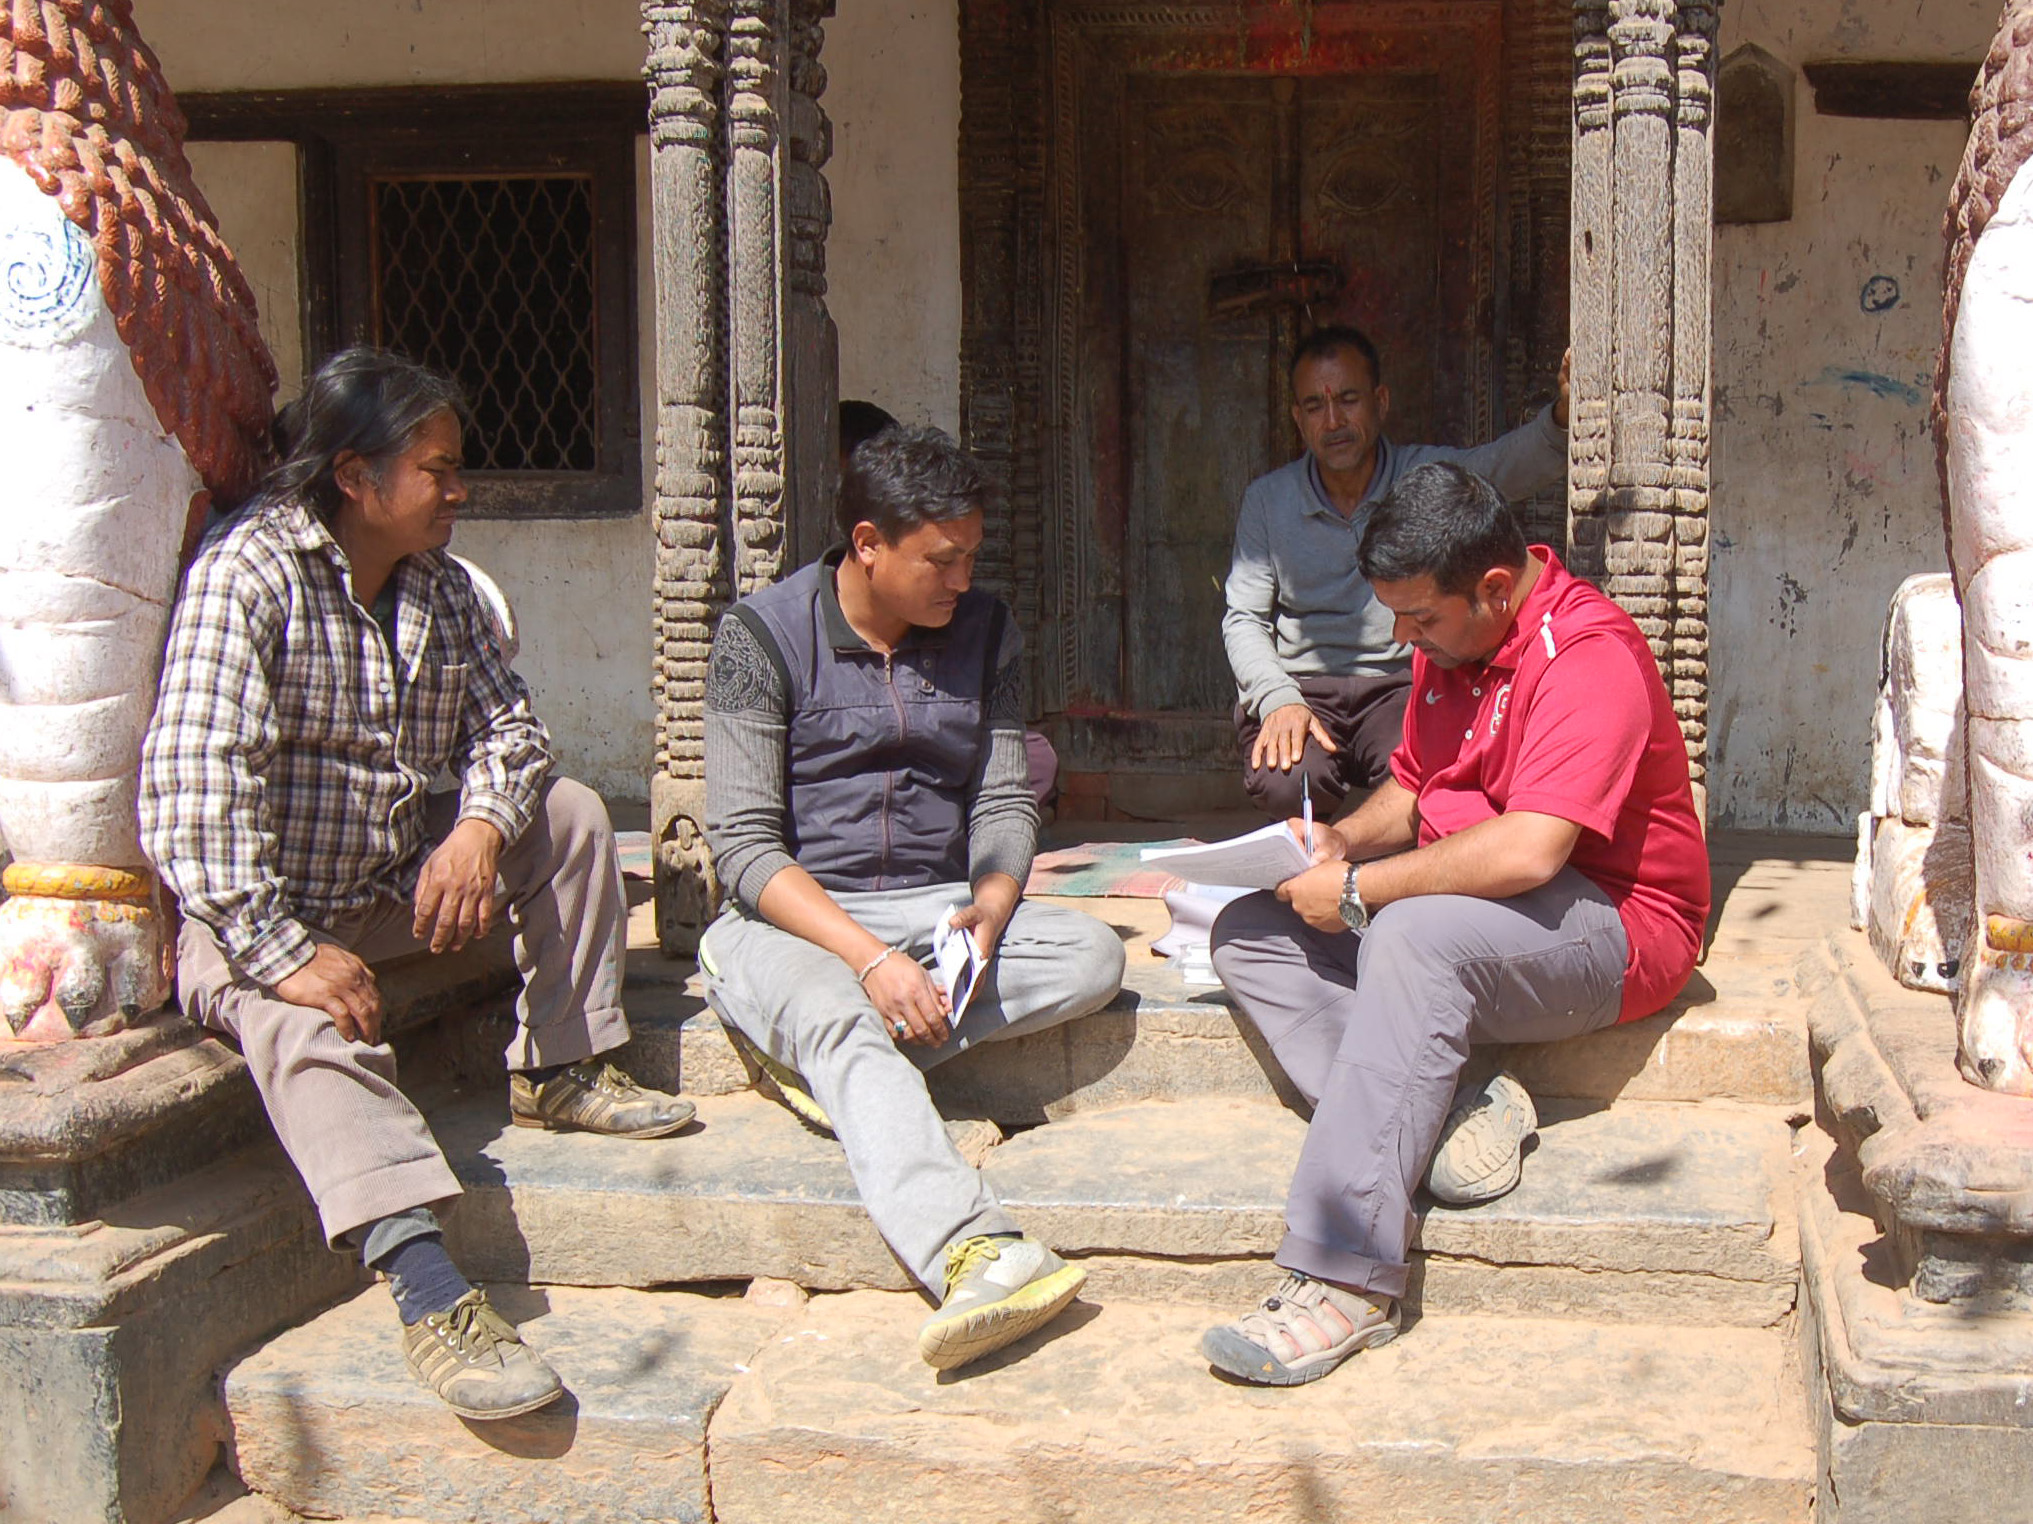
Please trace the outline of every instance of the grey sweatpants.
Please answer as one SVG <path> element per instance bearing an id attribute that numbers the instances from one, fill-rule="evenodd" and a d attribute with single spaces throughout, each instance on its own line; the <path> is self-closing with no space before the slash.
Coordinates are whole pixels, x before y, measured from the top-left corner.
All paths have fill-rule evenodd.
<path id="1" fill-rule="evenodd" d="M 833 1124 L 864 1205 L 885 1242 L 921 1284 L 939 1293 L 945 1248 L 958 1238 L 1018 1229 L 986 1184 L 955 1150 L 928 1095 L 923 1072 L 972 1046 L 1042 1029 L 1091 1013 L 1107 1003 L 1119 990 L 1125 965 L 1122 942 L 1107 924 L 1079 912 L 1021 901 L 963 1019 L 943 1046 L 931 1048 L 894 1041 L 849 966 L 833 954 L 737 906 L 723 913 L 703 936 L 703 961 L 712 967 L 712 1004 L 770 1056 L 798 1071 Z M 933 929 L 946 906 L 970 904 L 972 891 L 966 884 L 942 884 L 911 890 L 832 894 L 836 902 L 870 933 L 921 960 L 929 956 Z"/>
<path id="2" fill-rule="evenodd" d="M 1544 887 L 1506 900 L 1424 895 L 1382 908 L 1364 935 L 1315 931 L 1267 892 L 1235 901 L 1217 920 L 1213 934 L 1213 967 L 1315 1112 L 1288 1195 L 1279 1265 L 1393 1298 L 1406 1291 L 1415 1192 L 1430 1159 L 1472 1043 L 1548 1041 L 1613 1025 L 1619 1013 L 1627 942 L 1620 918 L 1601 888 L 1567 867 Z"/>
<path id="3" fill-rule="evenodd" d="M 336 1245 L 353 1230 L 461 1193 L 423 1117 L 397 1086 L 392 1048 L 343 1039 L 325 1011 L 290 1004 L 235 973 L 208 929 L 187 919 L 180 934 L 177 986 L 185 1015 L 236 1038 L 280 1140 L 316 1202 L 327 1239 Z M 547 781 L 531 825 L 499 858 L 497 879 L 524 984 L 506 1059 L 514 1070 L 574 1062 L 625 1043 L 628 1033 L 620 1001 L 627 910 L 614 838 L 604 804 L 592 790 L 567 778 Z M 413 906 L 390 900 L 310 930 L 315 940 L 348 949 L 371 964 L 428 950 L 411 933 Z M 434 843 L 456 824 L 457 794 L 432 798 L 426 826 Z"/>

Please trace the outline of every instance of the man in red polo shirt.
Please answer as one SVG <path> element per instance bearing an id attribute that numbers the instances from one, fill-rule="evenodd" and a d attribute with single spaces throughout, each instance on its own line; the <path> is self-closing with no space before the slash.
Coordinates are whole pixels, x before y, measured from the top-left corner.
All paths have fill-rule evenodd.
<path id="1" fill-rule="evenodd" d="M 1428 1189 L 1453 1204 L 1493 1199 L 1517 1183 L 1523 1141 L 1537 1125 L 1528 1095 L 1506 1074 L 1448 1104 L 1473 1043 L 1557 1040 L 1656 1012 L 1676 994 L 1691 972 L 1709 907 L 1710 877 L 1681 735 L 1648 645 L 1628 615 L 1566 569 L 1548 546 L 1527 546 L 1516 517 L 1493 487 L 1453 464 L 1414 470 L 1374 509 L 1357 554 L 1362 573 L 1395 616 L 1395 638 L 1413 645 L 1412 694 L 1390 778 L 1352 815 L 1316 835 L 1316 865 L 1276 890 L 1235 902 L 1214 927 L 1214 967 L 1315 1111 L 1287 1201 L 1281 1285 L 1252 1312 L 1205 1335 L 1202 1351 L 1221 1373 L 1277 1386 L 1318 1379 L 1355 1352 L 1393 1338 L 1407 1280 L 1413 1193 L 1432 1160 Z"/>

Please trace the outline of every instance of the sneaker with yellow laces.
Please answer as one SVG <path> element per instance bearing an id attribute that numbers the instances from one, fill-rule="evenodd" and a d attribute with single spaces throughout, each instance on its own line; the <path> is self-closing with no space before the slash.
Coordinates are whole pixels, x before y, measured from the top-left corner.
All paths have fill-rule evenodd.
<path id="1" fill-rule="evenodd" d="M 1022 1236 L 976 1236 L 954 1242 L 947 1250 L 942 1306 L 920 1327 L 919 1346 L 923 1359 L 937 1370 L 954 1369 L 1019 1339 L 1055 1318 L 1074 1298 L 1086 1281 L 1086 1270 L 1069 1264 L 1043 1245 Z"/>
<path id="2" fill-rule="evenodd" d="M 512 1073 L 510 1080 L 511 1120 L 518 1126 L 593 1132 L 610 1136 L 640 1139 L 659 1138 L 680 1130 L 694 1118 L 695 1106 L 681 1098 L 643 1087 L 612 1063 L 591 1059 L 568 1065 L 539 1082 L 526 1073 Z"/>
<path id="3" fill-rule="evenodd" d="M 520 1339 L 518 1331 L 493 1309 L 482 1290 L 466 1292 L 449 1310 L 431 1313 L 403 1329 L 403 1353 L 411 1371 L 459 1416 L 482 1421 L 515 1417 L 545 1407 L 563 1395 L 564 1387 L 556 1372 Z"/>

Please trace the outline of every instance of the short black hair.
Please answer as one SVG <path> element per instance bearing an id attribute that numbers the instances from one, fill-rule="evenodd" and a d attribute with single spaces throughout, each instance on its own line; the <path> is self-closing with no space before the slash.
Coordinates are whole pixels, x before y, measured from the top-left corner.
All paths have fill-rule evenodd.
<path id="1" fill-rule="evenodd" d="M 1347 349 L 1354 349 L 1364 357 L 1370 368 L 1373 386 L 1382 384 L 1381 362 L 1377 347 L 1367 334 L 1352 325 L 1338 324 L 1317 328 L 1305 335 L 1294 348 L 1288 366 L 1288 382 L 1295 379 L 1297 370 L 1302 363 L 1327 357 Z"/>
<path id="2" fill-rule="evenodd" d="M 857 399 L 840 401 L 838 413 L 839 449 L 842 460 L 848 458 L 863 444 L 880 433 L 897 426 L 898 420 L 886 410 L 873 402 Z"/>
<path id="3" fill-rule="evenodd" d="M 896 426 L 884 430 L 857 448 L 843 470 L 837 505 L 837 522 L 843 537 L 849 537 L 857 523 L 870 522 L 890 545 L 925 523 L 951 521 L 988 508 L 995 490 L 986 472 L 949 436 L 936 428 Z"/>
<path id="4" fill-rule="evenodd" d="M 1522 525 L 1505 498 L 1490 482 L 1453 462 L 1422 465 L 1399 480 L 1372 510 L 1357 552 L 1357 566 L 1367 581 L 1403 582 L 1429 573 L 1442 595 L 1474 597 L 1482 575 L 1494 567 L 1524 568 L 1529 553 Z"/>

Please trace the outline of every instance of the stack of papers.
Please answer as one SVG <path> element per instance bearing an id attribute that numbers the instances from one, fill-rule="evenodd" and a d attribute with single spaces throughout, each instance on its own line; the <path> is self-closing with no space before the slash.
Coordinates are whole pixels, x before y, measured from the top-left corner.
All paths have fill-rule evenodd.
<path id="1" fill-rule="evenodd" d="M 1271 889 L 1312 866 L 1310 853 L 1302 847 L 1285 822 L 1276 822 L 1249 833 L 1220 842 L 1185 846 L 1145 849 L 1140 855 L 1142 861 L 1183 878 L 1190 884 L 1235 887 L 1246 889 Z"/>
<path id="2" fill-rule="evenodd" d="M 1211 965 L 1210 933 L 1215 920 L 1226 905 L 1252 891 L 1241 887 L 1191 887 L 1165 892 L 1164 900 L 1172 917 L 1171 929 L 1152 943 L 1153 953 L 1172 959 L 1183 982 L 1190 986 L 1217 986 L 1220 982 Z"/>

